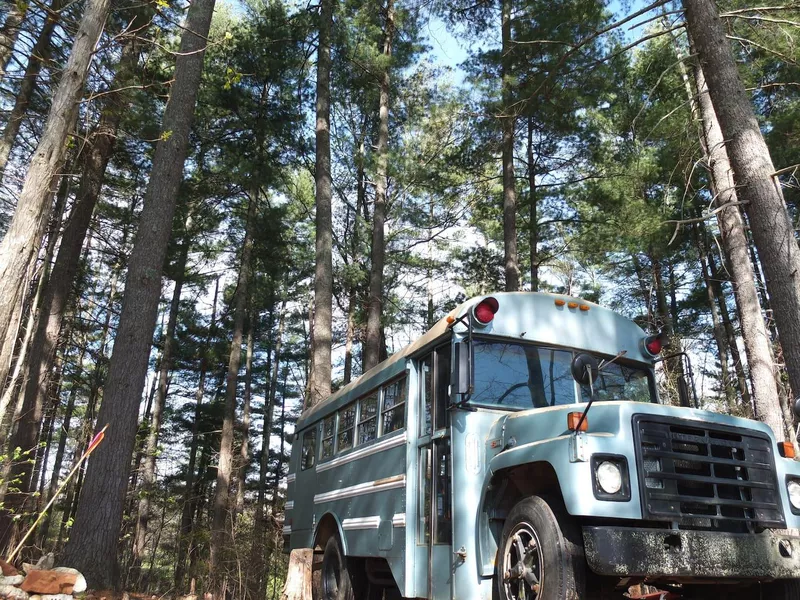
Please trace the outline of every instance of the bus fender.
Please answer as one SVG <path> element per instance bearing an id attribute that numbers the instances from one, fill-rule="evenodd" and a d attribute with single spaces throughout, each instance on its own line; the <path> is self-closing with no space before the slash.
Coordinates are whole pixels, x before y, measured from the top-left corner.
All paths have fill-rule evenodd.
<path id="1" fill-rule="evenodd" d="M 543 494 L 565 500 L 559 480 L 557 468 L 548 457 L 540 455 L 530 462 L 511 460 L 501 454 L 489 463 L 483 483 L 483 491 L 476 516 L 477 550 L 477 559 L 481 576 L 490 577 L 494 575 L 497 550 L 497 543 L 505 516 L 517 502 L 533 494 Z"/>
<path id="2" fill-rule="evenodd" d="M 313 539 L 314 541 L 314 548 L 318 550 L 324 550 L 325 545 L 331 535 L 337 535 L 340 541 L 342 552 L 346 557 L 348 553 L 347 541 L 339 518 L 333 512 L 326 512 L 319 520 L 315 527 Z"/>

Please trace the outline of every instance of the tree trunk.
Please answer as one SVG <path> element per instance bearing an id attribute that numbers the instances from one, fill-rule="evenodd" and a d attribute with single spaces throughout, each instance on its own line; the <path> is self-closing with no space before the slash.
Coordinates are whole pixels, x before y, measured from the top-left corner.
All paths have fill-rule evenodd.
<path id="1" fill-rule="evenodd" d="M 176 567 L 174 581 L 174 588 L 179 593 L 184 590 L 185 564 L 187 547 L 192 530 L 193 510 L 194 503 L 192 497 L 195 486 L 195 476 L 197 456 L 199 441 L 199 424 L 201 417 L 201 408 L 204 395 L 206 377 L 209 365 L 209 355 L 216 324 L 216 314 L 219 290 L 219 277 L 215 282 L 211 319 L 201 356 L 199 379 L 195 396 L 195 412 L 192 424 L 192 434 L 185 487 L 181 503 L 182 510 L 179 534 L 177 542 Z"/>
<path id="2" fill-rule="evenodd" d="M 687 26 L 707 81 L 708 91 L 730 162 L 739 201 L 745 204 L 755 242 L 763 265 L 776 322 L 780 336 L 791 387 L 798 396 L 800 388 L 800 251 L 778 182 L 774 177 L 775 169 L 755 115 L 751 100 L 740 79 L 732 49 L 714 3 L 709 0 L 684 0 Z M 755 394 L 757 407 L 760 401 L 767 403 L 758 407 L 768 412 L 760 417 L 771 425 L 779 439 L 784 438 L 778 403 Z M 763 365 L 765 373 L 774 365 Z"/>
<path id="3" fill-rule="evenodd" d="M 750 374 L 756 416 L 772 428 L 779 441 L 785 439 L 783 420 L 778 395 L 770 339 L 762 316 L 758 295 L 755 287 L 753 268 L 748 252 L 748 246 L 741 215 L 737 203 L 737 190 L 731 178 L 731 169 L 723 137 L 704 76 L 704 71 L 700 65 L 695 65 L 695 80 L 698 93 L 698 100 L 705 138 L 705 146 L 709 152 L 708 161 L 714 183 L 716 198 L 715 204 L 719 207 L 732 205 L 717 213 L 724 249 L 727 256 L 735 295 L 740 314 L 741 326 Z"/>
<path id="4" fill-rule="evenodd" d="M 385 259 L 385 224 L 387 209 L 389 123 L 390 97 L 390 62 L 395 26 L 394 0 L 387 0 L 385 21 L 383 54 L 387 61 L 381 74 L 378 137 L 376 151 L 376 188 L 373 218 L 370 276 L 369 281 L 369 298 L 365 341 L 363 355 L 363 372 L 367 372 L 379 363 L 382 343 L 381 334 L 381 321 L 383 302 L 383 286 Z"/>
<path id="5" fill-rule="evenodd" d="M 15 212 L 5 236 L 0 244 L 0 298 L 5 299 L 0 305 L 0 382 L 5 381 L 16 335 L 15 331 L 20 320 L 22 311 L 22 298 L 29 285 L 37 255 L 50 215 L 53 183 L 63 163 L 67 145 L 67 137 L 75 122 L 79 101 L 93 53 L 103 28 L 109 10 L 110 0 L 88 0 L 67 64 L 55 93 L 42 136 L 32 157 Z"/>
<path id="6" fill-rule="evenodd" d="M 251 405 L 253 372 L 254 330 L 256 315 L 251 309 L 249 317 L 249 323 L 246 345 L 245 375 L 243 401 L 242 436 L 242 443 L 240 449 L 238 481 L 234 517 L 243 513 L 245 501 L 246 477 L 250 461 L 249 439 L 251 420 Z"/>
<path id="7" fill-rule="evenodd" d="M 253 244 L 252 234 L 258 203 L 258 196 L 254 195 L 250 200 L 246 219 L 244 240 L 234 302 L 233 331 L 226 379 L 224 411 L 215 489 L 213 504 L 213 516 L 211 532 L 210 555 L 211 576 L 214 582 L 213 588 L 217 598 L 224 598 L 224 583 L 226 576 L 226 564 L 225 556 L 229 548 L 230 537 L 229 502 L 233 456 L 234 429 L 236 418 L 237 383 L 241 360 L 241 352 L 251 270 L 251 260 Z"/>
<path id="8" fill-rule="evenodd" d="M 91 138 L 93 142 L 84 155 L 80 187 L 69 219 L 64 229 L 55 263 L 46 284 L 32 342 L 25 374 L 21 414 L 12 444 L 25 448 L 34 446 L 41 422 L 42 410 L 50 388 L 50 378 L 60 332 L 65 311 L 71 297 L 74 280 L 80 263 L 81 249 L 84 243 L 94 209 L 100 194 L 106 168 L 112 154 L 121 112 L 118 108 L 109 107 L 103 114 Z M 29 485 L 22 485 L 23 494 L 31 492 Z M 132 62 L 135 58 L 128 56 L 128 62 Z"/>
<path id="9" fill-rule="evenodd" d="M 52 50 L 51 43 L 52 37 L 60 18 L 60 13 L 64 0 L 52 0 L 41 30 L 28 58 L 28 62 L 16 96 L 14 105 L 8 117 L 0 139 L 0 174 L 4 174 L 9 159 L 34 92 L 42 65 L 49 61 Z"/>
<path id="10" fill-rule="evenodd" d="M 530 259 L 531 279 L 531 291 L 535 292 L 539 291 L 539 266 L 538 246 L 539 240 L 538 217 L 538 206 L 536 176 L 536 162 L 533 149 L 533 121 L 532 117 L 528 117 L 528 130 L 527 149 L 530 217 L 529 228 Z"/>
<path id="11" fill-rule="evenodd" d="M 201 76 L 206 42 L 214 7 L 214 0 L 196 0 L 190 7 L 176 62 L 175 75 L 162 123 L 162 131 L 171 133 L 161 137 L 156 148 L 137 235 L 129 262 L 124 299 L 98 421 L 113 424 L 108 435 L 114 437 L 114 444 L 101 445 L 95 452 L 89 464 L 72 534 L 65 550 L 64 561 L 82 572 L 93 588 L 112 586 L 119 578 L 116 553 L 126 496 L 131 456 L 135 445 L 138 413 L 158 309 L 161 287 L 161 274 L 171 230 L 178 189 L 182 179 L 196 97 Z"/>
<path id="12" fill-rule="evenodd" d="M 717 347 L 720 365 L 720 377 L 729 412 L 735 415 L 736 396 L 729 370 L 729 346 L 719 312 L 718 299 L 716 295 L 716 287 L 712 284 L 711 277 L 708 271 L 708 267 L 704 245 L 701 240 L 698 231 L 698 227 L 693 227 L 693 232 L 700 262 L 702 274 L 706 289 L 712 321 L 712 331 Z"/>
<path id="13" fill-rule="evenodd" d="M 21 24 L 25 17 L 29 6 L 28 2 L 17 2 L 12 0 L 8 2 L 9 6 L 6 18 L 0 31 L 0 80 L 4 79 L 8 69 L 19 33 Z"/>
<path id="14" fill-rule="evenodd" d="M 156 471 L 156 460 L 158 452 L 158 440 L 168 392 L 168 382 L 172 367 L 172 358 L 175 334 L 179 312 L 181 296 L 190 246 L 189 233 L 192 218 L 190 213 L 184 225 L 184 236 L 180 245 L 178 258 L 175 268 L 175 281 L 158 373 L 158 382 L 147 437 L 137 518 L 132 559 L 132 581 L 139 585 L 136 589 L 147 589 L 139 577 L 146 546 L 150 513 L 150 500 L 155 491 Z"/>
<path id="15" fill-rule="evenodd" d="M 262 447 L 259 468 L 259 479 L 258 494 L 254 519 L 253 543 L 251 550 L 251 563 L 254 567 L 253 571 L 256 575 L 252 580 L 250 590 L 251 597 L 255 599 L 263 597 L 263 587 L 265 583 L 265 574 L 264 553 L 266 526 L 266 492 L 269 467 L 270 445 L 275 399 L 277 391 L 277 381 L 281 359 L 282 340 L 285 323 L 286 301 L 285 297 L 281 304 L 277 331 L 275 339 L 272 363 L 269 382 L 269 388 L 265 398 L 262 437 Z"/>
<path id="16" fill-rule="evenodd" d="M 515 121 L 512 104 L 513 98 L 511 82 L 513 75 L 513 66 L 510 58 L 512 49 L 511 30 L 512 0 L 501 0 L 502 25 L 501 30 L 502 56 L 501 60 L 502 114 L 501 118 L 502 132 L 503 211 L 505 291 L 518 291 L 520 286 L 520 272 L 518 262 L 516 222 L 517 203 L 515 181 L 514 156 Z"/>
<path id="17" fill-rule="evenodd" d="M 313 333 L 312 338 L 312 365 L 308 401 L 308 406 L 313 406 L 329 396 L 331 392 L 332 299 L 333 291 L 332 240 L 332 200 L 330 130 L 330 83 L 331 61 L 331 33 L 333 20 L 334 0 L 321 0 L 316 92 L 316 242 Z"/>
<path id="18" fill-rule="evenodd" d="M 738 387 L 742 400 L 744 416 L 753 417 L 752 400 L 747 381 L 747 375 L 744 362 L 740 354 L 738 346 L 738 335 L 729 311 L 722 283 L 722 276 L 716 264 L 715 256 L 710 247 L 706 247 L 706 253 L 711 281 L 715 287 L 721 319 L 726 333 L 733 363 L 735 369 Z"/>

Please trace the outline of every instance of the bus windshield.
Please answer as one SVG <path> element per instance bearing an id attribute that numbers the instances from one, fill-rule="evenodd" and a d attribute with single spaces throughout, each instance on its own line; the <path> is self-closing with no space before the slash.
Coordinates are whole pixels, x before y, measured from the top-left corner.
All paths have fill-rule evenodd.
<path id="1" fill-rule="evenodd" d="M 476 339 L 474 343 L 474 389 L 469 403 L 515 410 L 548 407 L 588 401 L 591 394 L 589 386 L 579 386 L 573 377 L 570 368 L 575 352 L 571 350 L 548 348 L 525 343 L 506 341 L 492 341 Z M 594 384 L 596 401 L 622 400 L 644 402 L 655 402 L 650 370 L 613 361 L 603 369 Z"/>

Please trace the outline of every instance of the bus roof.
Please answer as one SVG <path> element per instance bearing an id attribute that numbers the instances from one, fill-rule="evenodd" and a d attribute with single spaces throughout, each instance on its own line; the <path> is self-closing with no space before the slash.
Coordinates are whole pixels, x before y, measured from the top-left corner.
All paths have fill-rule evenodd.
<path id="1" fill-rule="evenodd" d="M 432 344 L 449 330 L 452 318 L 459 319 L 474 305 L 490 296 L 499 301 L 498 317 L 488 326 L 475 332 L 562 346 L 579 348 L 612 356 L 624 350 L 626 359 L 642 362 L 653 362 L 643 353 L 641 341 L 646 335 L 642 329 L 632 321 L 608 309 L 591 302 L 562 294 L 534 292 L 499 292 L 469 299 L 454 309 L 418 339 L 386 359 L 315 406 L 303 412 L 296 426 L 297 431 L 405 371 L 405 359 Z M 573 318 L 558 319 L 558 312 L 548 315 L 544 311 L 575 313 Z M 460 333 L 464 326 L 457 326 Z M 577 302 L 575 308 L 569 305 Z"/>

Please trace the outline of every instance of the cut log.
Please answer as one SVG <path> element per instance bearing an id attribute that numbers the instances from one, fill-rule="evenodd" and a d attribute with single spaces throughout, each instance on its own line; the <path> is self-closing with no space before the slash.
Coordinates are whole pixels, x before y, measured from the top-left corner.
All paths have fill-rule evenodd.
<path id="1" fill-rule="evenodd" d="M 312 596 L 312 572 L 313 550 L 309 548 L 297 549 L 291 551 L 287 575 L 282 597 L 283 600 L 309 600 Z"/>

